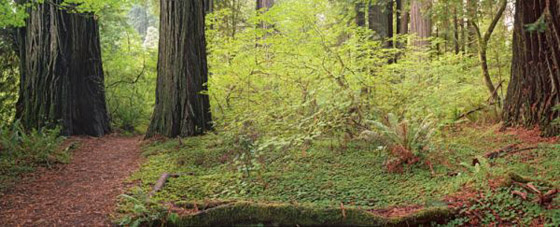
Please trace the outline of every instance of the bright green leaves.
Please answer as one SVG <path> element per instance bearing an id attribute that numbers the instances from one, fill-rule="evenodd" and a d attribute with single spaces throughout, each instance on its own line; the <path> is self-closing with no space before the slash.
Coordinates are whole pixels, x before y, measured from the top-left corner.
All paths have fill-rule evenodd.
<path id="1" fill-rule="evenodd" d="M 24 6 L 18 5 L 12 0 L 0 0 L 0 28 L 5 27 L 13 26 L 17 27 L 21 27 L 25 25 L 24 19 L 27 17 Z"/>
<path id="2" fill-rule="evenodd" d="M 97 14 L 102 10 L 106 8 L 117 7 L 121 4 L 125 2 L 127 2 L 127 0 L 63 0 L 65 1 L 61 4 L 64 6 L 68 6 L 68 7 L 77 9 L 78 12 L 92 12 L 96 14 Z"/>

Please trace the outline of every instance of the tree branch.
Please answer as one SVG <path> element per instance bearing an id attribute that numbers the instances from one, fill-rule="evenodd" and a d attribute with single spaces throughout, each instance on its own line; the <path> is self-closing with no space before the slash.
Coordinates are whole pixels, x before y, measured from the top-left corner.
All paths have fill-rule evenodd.
<path id="1" fill-rule="evenodd" d="M 491 36 L 494 30 L 503 14 L 507 6 L 507 0 L 503 0 L 499 3 L 501 4 L 499 9 L 497 13 L 493 19 L 487 31 L 486 31 L 482 40 L 484 43 L 486 45 L 490 39 Z"/>

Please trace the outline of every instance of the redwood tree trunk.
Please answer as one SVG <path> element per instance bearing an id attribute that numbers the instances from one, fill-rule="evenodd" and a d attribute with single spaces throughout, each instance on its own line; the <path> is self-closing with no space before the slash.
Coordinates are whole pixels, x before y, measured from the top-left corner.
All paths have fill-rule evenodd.
<path id="1" fill-rule="evenodd" d="M 560 70 L 560 0 L 516 0 L 516 8 L 513 44 L 512 74 L 505 102 L 504 117 L 507 126 L 514 126 L 519 125 L 527 127 L 539 126 L 545 135 L 556 135 L 560 131 L 558 126 L 550 123 L 559 116 L 558 111 L 554 111 L 553 107 L 559 104 L 560 96 L 559 90 Z"/>
<path id="2" fill-rule="evenodd" d="M 207 90 L 206 85 L 208 78 L 206 45 L 204 27 L 204 7 L 202 1 L 191 1 L 161 0 L 159 57 L 158 62 L 158 74 L 155 109 L 149 129 L 147 133 L 147 137 L 158 135 L 169 137 L 200 135 L 212 128 L 209 99 L 207 95 L 201 93 Z"/>
<path id="3" fill-rule="evenodd" d="M 52 3 L 40 4 L 28 10 L 29 16 L 26 20 L 26 26 L 19 31 L 18 38 L 21 63 L 20 70 L 20 96 L 17 107 L 17 117 L 27 129 L 61 124 L 63 135 L 81 135 L 102 136 L 110 131 L 109 120 L 106 107 L 104 85 L 104 78 L 102 66 L 98 24 L 93 15 L 85 13 L 81 14 L 69 13 L 57 7 L 63 0 L 56 0 Z"/>
<path id="4" fill-rule="evenodd" d="M 425 13 L 429 7 L 429 1 L 417 0 L 411 0 L 410 21 L 410 33 L 416 35 L 416 40 L 413 41 L 413 45 L 420 47 L 426 47 L 430 44 L 428 39 L 431 35 L 431 31 L 432 27 L 431 18 Z"/>
<path id="5" fill-rule="evenodd" d="M 385 39 L 393 37 L 393 4 L 392 0 L 387 1 L 377 0 L 377 1 L 369 3 L 368 8 L 368 20 L 369 24 L 368 27 L 375 32 L 375 39 L 385 40 Z M 384 45 L 391 46 L 392 42 L 390 40 Z"/>

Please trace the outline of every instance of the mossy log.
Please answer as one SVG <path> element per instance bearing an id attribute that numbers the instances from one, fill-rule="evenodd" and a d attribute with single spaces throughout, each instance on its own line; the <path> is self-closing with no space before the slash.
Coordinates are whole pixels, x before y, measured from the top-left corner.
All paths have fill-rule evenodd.
<path id="1" fill-rule="evenodd" d="M 180 217 L 174 224 L 166 223 L 172 226 L 221 226 L 245 224 L 261 224 L 277 226 L 354 226 L 414 226 L 436 222 L 443 222 L 453 217 L 456 210 L 446 207 L 435 207 L 422 209 L 421 211 L 401 217 L 384 217 L 365 210 L 354 208 L 321 208 L 309 206 L 285 204 L 243 202 L 234 202 L 227 204 L 221 205 L 201 211 L 197 213 Z"/>
<path id="2" fill-rule="evenodd" d="M 514 182 L 520 183 L 524 184 L 532 182 L 538 183 L 547 187 L 553 188 L 555 187 L 552 183 L 545 181 L 534 179 L 524 176 L 518 174 L 513 172 L 511 172 L 507 174 L 506 179 L 503 185 L 504 186 L 510 186 L 514 184 Z"/>

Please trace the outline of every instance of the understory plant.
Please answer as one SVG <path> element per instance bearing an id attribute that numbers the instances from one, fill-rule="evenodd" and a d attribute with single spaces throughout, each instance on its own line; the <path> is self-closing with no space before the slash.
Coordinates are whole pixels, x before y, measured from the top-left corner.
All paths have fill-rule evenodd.
<path id="1" fill-rule="evenodd" d="M 49 168 L 58 163 L 67 163 L 70 158 L 69 152 L 70 147 L 63 149 L 59 149 L 60 145 L 64 138 L 60 136 L 60 128 L 43 128 L 26 131 L 20 123 L 17 121 L 10 125 L 0 125 L 0 190 L 20 174 L 26 172 L 30 172 L 36 167 L 40 166 Z"/>
<path id="2" fill-rule="evenodd" d="M 159 225 L 164 226 L 166 223 L 175 224 L 178 218 L 177 214 L 168 212 L 164 207 L 157 203 L 150 200 L 149 195 L 139 188 L 135 188 L 130 195 L 126 194 L 122 194 L 118 197 L 122 200 L 119 207 L 119 211 L 127 214 L 118 218 L 117 223 L 121 226 L 129 226 L 133 227 L 140 226 L 155 226 Z"/>
<path id="3" fill-rule="evenodd" d="M 394 114 L 389 114 L 381 121 L 369 121 L 371 130 L 364 130 L 361 134 L 361 138 L 384 145 L 384 150 L 388 152 L 390 159 L 386 161 L 385 165 L 390 172 L 401 172 L 403 165 L 412 165 L 422 161 L 432 168 L 431 163 L 427 158 L 427 154 L 430 149 L 430 142 L 435 130 L 433 123 L 428 115 L 421 121 L 417 123 L 412 122 L 406 119 L 399 120 Z"/>

